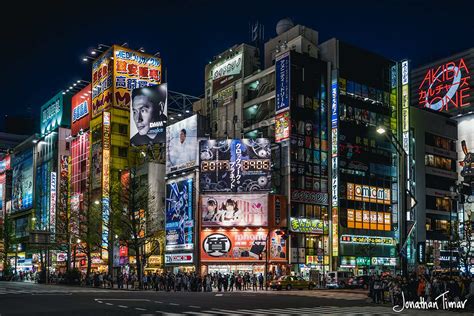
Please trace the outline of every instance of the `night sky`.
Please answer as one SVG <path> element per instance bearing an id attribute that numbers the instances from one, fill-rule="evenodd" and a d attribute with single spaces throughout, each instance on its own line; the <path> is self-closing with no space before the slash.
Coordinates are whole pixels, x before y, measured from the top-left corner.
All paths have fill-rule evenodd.
<path id="1" fill-rule="evenodd" d="M 169 89 L 197 96 L 204 94 L 204 66 L 210 59 L 235 44 L 249 41 L 249 22 L 259 21 L 265 25 L 265 40 L 274 37 L 276 23 L 282 18 L 289 17 L 297 24 L 305 25 L 319 31 L 319 42 L 335 37 L 396 60 L 404 58 L 412 60 L 413 65 L 418 65 L 474 46 L 474 25 L 472 18 L 474 11 L 474 0 L 452 1 L 422 1 L 400 0 L 356 1 L 335 0 L 327 1 L 257 1 L 105 1 L 38 1 L 33 3 L 14 1 L 9 3 L 17 8 L 8 12 L 4 9 L 1 22 L 2 48 L 1 85 L 3 89 L 1 114 L 15 115 L 28 113 L 28 107 L 33 115 L 38 115 L 40 106 L 59 91 L 79 79 L 90 80 L 90 64 L 83 63 L 81 57 L 100 43 L 109 45 L 127 42 L 132 49 L 144 47 L 147 53 L 160 52 L 168 72 Z"/>

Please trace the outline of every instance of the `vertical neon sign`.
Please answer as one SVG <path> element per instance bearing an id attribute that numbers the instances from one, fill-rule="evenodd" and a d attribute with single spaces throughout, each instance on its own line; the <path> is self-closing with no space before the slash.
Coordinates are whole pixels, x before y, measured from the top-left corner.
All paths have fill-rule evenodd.
<path id="1" fill-rule="evenodd" d="M 332 256 L 338 256 L 338 75 L 337 70 L 332 70 L 331 93 L 331 127 L 332 133 L 331 146 L 332 168 L 332 188 L 331 192 L 332 196 L 331 202 L 332 210 Z"/>
<path id="2" fill-rule="evenodd" d="M 102 247 L 107 250 L 108 246 L 109 228 L 108 226 L 109 222 L 110 208 L 109 189 L 110 185 L 109 180 L 110 158 L 110 112 L 103 112 L 103 158 L 102 181 Z M 108 253 L 105 249 L 102 252 L 102 259 L 108 259 Z"/>
<path id="3" fill-rule="evenodd" d="M 56 231 L 56 191 L 57 179 L 56 172 L 51 172 L 50 185 L 50 232 L 53 239 Z"/>

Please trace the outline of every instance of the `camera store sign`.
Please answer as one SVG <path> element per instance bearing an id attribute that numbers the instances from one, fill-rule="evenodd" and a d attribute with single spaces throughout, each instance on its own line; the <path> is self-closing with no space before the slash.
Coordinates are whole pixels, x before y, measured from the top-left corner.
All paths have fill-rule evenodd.
<path id="1" fill-rule="evenodd" d="M 299 218 L 290 217 L 290 230 L 294 232 L 305 233 L 314 233 L 321 234 L 328 231 L 328 223 L 320 220 L 315 219 Z"/>
<path id="2" fill-rule="evenodd" d="M 352 183 L 347 183 L 347 199 L 350 200 L 369 202 L 374 203 L 385 204 L 389 205 L 391 202 L 391 198 L 390 189 L 372 186 L 356 184 Z"/>
<path id="3" fill-rule="evenodd" d="M 348 235 L 342 235 L 341 238 L 341 243 L 365 244 L 389 245 L 394 245 L 394 239 L 390 237 L 370 236 Z"/>

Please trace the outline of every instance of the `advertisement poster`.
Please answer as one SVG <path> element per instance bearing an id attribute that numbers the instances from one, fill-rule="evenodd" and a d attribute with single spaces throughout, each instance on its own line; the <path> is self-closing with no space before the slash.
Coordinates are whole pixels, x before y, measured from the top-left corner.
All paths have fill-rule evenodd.
<path id="1" fill-rule="evenodd" d="M 92 189 L 97 189 L 101 187 L 101 180 L 102 174 L 101 176 L 102 164 L 102 143 L 100 140 L 99 142 L 93 143 L 91 147 L 93 148 L 91 150 L 92 156 L 91 160 L 92 164 L 92 168 L 91 179 Z"/>
<path id="2" fill-rule="evenodd" d="M 85 131 L 89 129 L 89 125 L 91 112 L 92 96 L 91 90 L 92 88 L 91 84 L 89 84 L 73 96 L 71 102 L 71 135 L 77 135 L 81 130 Z"/>
<path id="3" fill-rule="evenodd" d="M 57 176 L 56 172 L 51 172 L 50 179 L 50 210 L 49 219 L 50 217 L 49 230 L 53 236 L 56 232 L 56 212 L 57 190 Z"/>
<path id="4" fill-rule="evenodd" d="M 285 195 L 275 195 L 269 194 L 269 214 L 268 212 L 269 219 L 269 226 L 274 228 L 287 227 L 287 205 L 288 201 Z"/>
<path id="5" fill-rule="evenodd" d="M 264 230 L 253 231 L 201 231 L 201 238 L 202 243 L 201 248 L 201 259 L 203 262 L 218 261 L 265 261 L 265 245 L 268 231 Z"/>
<path id="6" fill-rule="evenodd" d="M 283 239 L 281 235 L 277 234 L 277 230 L 273 230 L 270 232 L 269 247 L 269 260 L 274 262 L 275 261 L 287 261 L 287 245 L 286 240 Z"/>
<path id="7" fill-rule="evenodd" d="M 162 66 L 160 58 L 132 50 L 128 48 L 118 46 L 114 46 L 114 74 L 113 79 L 114 107 L 116 107 L 128 110 L 130 109 L 132 90 L 149 86 L 157 85 L 161 83 L 161 76 Z"/>
<path id="8" fill-rule="evenodd" d="M 68 174 L 69 166 L 69 156 L 64 155 L 60 155 L 60 164 L 59 181 L 58 204 L 58 212 L 57 216 L 59 224 L 57 229 L 59 234 L 66 234 L 67 225 L 66 227 L 65 223 L 67 223 L 68 209 L 69 184 Z"/>
<path id="9" fill-rule="evenodd" d="M 4 214 L 4 204 L 5 186 L 5 182 L 6 178 L 5 174 L 0 174 L 0 224 L 4 223 L 3 222 Z"/>
<path id="10" fill-rule="evenodd" d="M 263 138 L 255 139 L 213 140 L 202 140 L 199 144 L 200 170 L 200 189 L 204 192 L 238 192 L 269 191 L 271 188 L 271 145 L 269 139 Z"/>
<path id="11" fill-rule="evenodd" d="M 167 84 L 163 84 L 155 87 L 146 87 L 132 90 L 132 105 L 130 111 L 130 142 L 132 146 L 146 145 L 151 144 L 164 143 L 166 140 L 165 135 L 167 120 Z"/>
<path id="12" fill-rule="evenodd" d="M 12 212 L 24 210 L 33 206 L 33 150 L 30 149 L 25 151 L 15 154 L 12 160 L 13 173 L 12 178 Z"/>
<path id="13" fill-rule="evenodd" d="M 253 226 L 267 226 L 268 222 L 268 199 L 266 194 L 217 194 L 213 195 L 201 195 L 201 201 L 202 227 L 209 227 L 244 226 L 244 227 Z"/>
<path id="14" fill-rule="evenodd" d="M 198 119 L 197 115 L 195 115 L 167 127 L 166 132 L 166 172 L 167 174 L 194 167 L 197 165 L 197 156 L 198 146 L 197 131 Z"/>
<path id="15" fill-rule="evenodd" d="M 166 240 L 165 251 L 185 250 L 189 250 L 193 249 L 194 236 L 193 207 L 193 178 L 188 178 L 176 182 L 168 183 L 166 186 L 166 220 L 165 224 Z"/>
<path id="16" fill-rule="evenodd" d="M 275 114 L 288 110 L 290 107 L 290 56 L 289 52 L 286 52 L 276 58 L 275 62 L 276 80 L 276 87 L 275 91 L 276 95 L 276 99 L 275 103 L 276 105 Z"/>
<path id="17" fill-rule="evenodd" d="M 289 111 L 285 111 L 287 112 L 280 113 L 276 115 L 275 120 L 275 141 L 277 142 L 281 142 L 288 139 L 290 136 L 290 116 Z"/>

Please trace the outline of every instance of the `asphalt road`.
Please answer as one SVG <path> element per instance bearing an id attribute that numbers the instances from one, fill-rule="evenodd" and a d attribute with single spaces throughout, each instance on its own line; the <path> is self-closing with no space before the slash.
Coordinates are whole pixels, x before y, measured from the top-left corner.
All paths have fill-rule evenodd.
<path id="1" fill-rule="evenodd" d="M 389 306 L 377 306 L 369 303 L 366 295 L 362 292 L 345 292 L 334 290 L 295 291 L 243 292 L 208 293 L 136 291 L 109 290 L 49 285 L 41 285 L 28 283 L 0 282 L 0 316 L 11 315 L 112 315 L 116 316 L 121 315 L 314 315 L 319 314 L 342 315 L 384 315 L 395 314 Z M 410 311 L 411 314 L 419 314 L 419 311 Z"/>

